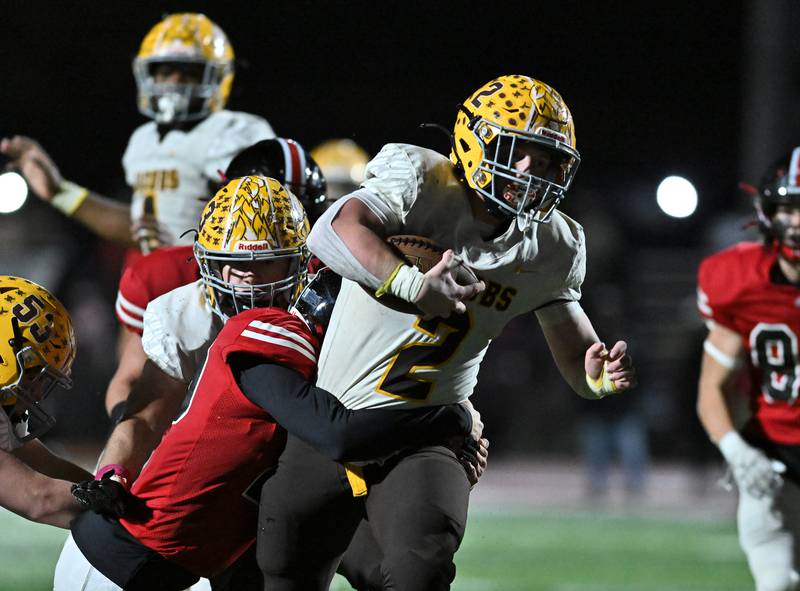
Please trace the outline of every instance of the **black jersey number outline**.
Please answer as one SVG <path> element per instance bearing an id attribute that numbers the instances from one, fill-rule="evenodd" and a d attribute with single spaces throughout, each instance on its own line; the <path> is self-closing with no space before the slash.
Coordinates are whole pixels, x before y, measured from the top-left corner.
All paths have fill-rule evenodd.
<path id="1" fill-rule="evenodd" d="M 433 369 L 446 363 L 453 355 L 470 330 L 472 322 L 468 312 L 461 314 L 453 314 L 448 318 L 437 317 L 425 321 L 421 316 L 417 317 L 413 325 L 414 329 L 437 340 L 430 342 L 415 342 L 402 346 L 393 357 L 375 389 L 376 392 L 395 398 L 418 401 L 427 400 L 434 386 L 434 379 L 415 375 L 420 370 Z"/>
<path id="2" fill-rule="evenodd" d="M 800 373 L 798 366 L 798 340 L 796 335 L 790 327 L 783 323 L 772 324 L 766 323 L 758 323 L 750 333 L 751 357 L 753 364 L 763 370 L 762 387 L 762 392 L 769 402 L 782 401 L 791 404 L 797 399 Z"/>
<path id="3" fill-rule="evenodd" d="M 45 315 L 46 324 L 42 326 L 33 322 L 45 309 L 45 304 L 39 297 L 34 294 L 29 294 L 23 301 L 12 308 L 12 313 L 16 319 L 24 323 L 29 323 L 29 329 L 30 333 L 39 344 L 43 343 L 50 338 L 53 318 L 49 313 Z"/>

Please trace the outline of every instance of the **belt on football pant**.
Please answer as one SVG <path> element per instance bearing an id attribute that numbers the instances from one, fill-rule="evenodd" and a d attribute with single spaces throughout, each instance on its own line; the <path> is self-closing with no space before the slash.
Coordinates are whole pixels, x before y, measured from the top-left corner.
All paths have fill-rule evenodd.
<path id="1" fill-rule="evenodd" d="M 363 475 L 363 471 L 362 467 L 347 463 L 345 463 L 344 466 L 348 481 L 351 487 L 353 497 L 359 497 L 367 495 L 368 490 L 367 485 Z"/>

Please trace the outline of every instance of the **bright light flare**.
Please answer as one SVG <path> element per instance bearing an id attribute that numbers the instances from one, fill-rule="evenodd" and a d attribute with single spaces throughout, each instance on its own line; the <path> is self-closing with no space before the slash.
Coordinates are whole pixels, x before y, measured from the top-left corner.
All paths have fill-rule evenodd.
<path id="1" fill-rule="evenodd" d="M 0 213 L 5 214 L 13 213 L 21 208 L 27 199 L 28 193 L 27 183 L 22 176 L 14 172 L 8 172 L 0 175 Z"/>
<path id="2" fill-rule="evenodd" d="M 670 217 L 679 218 L 686 218 L 694 213 L 698 204 L 698 195 L 696 189 L 690 181 L 680 176 L 669 176 L 662 180 L 657 189 L 656 195 L 658 204 L 662 211 Z"/>

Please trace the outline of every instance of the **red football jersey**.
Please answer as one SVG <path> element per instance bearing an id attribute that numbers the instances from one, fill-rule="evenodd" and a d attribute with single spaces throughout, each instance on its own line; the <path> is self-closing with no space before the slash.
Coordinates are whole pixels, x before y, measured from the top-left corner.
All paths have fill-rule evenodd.
<path id="1" fill-rule="evenodd" d="M 199 269 L 191 245 L 162 248 L 139 258 L 125 269 L 120 281 L 115 307 L 116 314 L 120 323 L 128 329 L 140 335 L 143 331 L 143 315 L 149 302 L 178 287 L 195 281 L 200 278 Z"/>
<path id="2" fill-rule="evenodd" d="M 740 334 L 744 343 L 749 362 L 753 419 L 767 438 L 776 443 L 786 445 L 800 445 L 800 406 L 797 399 L 800 386 L 800 371 L 798 351 L 798 336 L 800 332 L 800 287 L 777 283 L 771 280 L 771 270 L 777 263 L 777 254 L 757 243 L 743 242 L 705 259 L 699 268 L 698 308 L 703 316 Z"/>
<path id="3" fill-rule="evenodd" d="M 235 561 L 255 541 L 260 483 L 264 474 L 276 465 L 285 442 L 285 433 L 268 413 L 245 397 L 238 387 L 227 363 L 228 357 L 235 352 L 249 352 L 298 371 L 311 380 L 316 369 L 318 343 L 301 320 L 282 309 L 263 308 L 250 310 L 229 319 L 208 352 L 207 359 L 197 379 L 188 408 L 178 417 L 155 450 L 130 491 L 146 504 L 146 512 L 119 521 L 139 542 L 198 575 L 209 576 L 219 573 Z"/>

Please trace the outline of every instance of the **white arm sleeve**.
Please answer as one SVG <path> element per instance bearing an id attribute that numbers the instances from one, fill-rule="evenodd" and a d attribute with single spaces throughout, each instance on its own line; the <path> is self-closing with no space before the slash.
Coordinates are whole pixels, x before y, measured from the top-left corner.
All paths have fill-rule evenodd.
<path id="1" fill-rule="evenodd" d="M 180 381 L 188 382 L 184 375 L 180 346 L 176 341 L 174 335 L 170 334 L 160 319 L 159 314 L 155 312 L 149 304 L 144 314 L 142 342 L 143 348 L 148 357 L 152 361 L 169 376 Z"/>
<path id="2" fill-rule="evenodd" d="M 307 238 L 307 245 L 311 252 L 338 274 L 351 280 L 370 287 L 376 290 L 383 282 L 367 270 L 350 251 L 332 227 L 332 223 L 345 203 L 352 199 L 357 199 L 364 202 L 386 228 L 398 225 L 396 218 L 390 208 L 383 204 L 378 196 L 365 189 L 361 189 L 335 202 L 318 220 Z"/>

